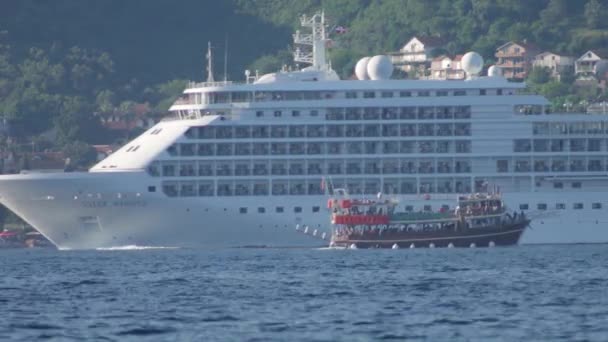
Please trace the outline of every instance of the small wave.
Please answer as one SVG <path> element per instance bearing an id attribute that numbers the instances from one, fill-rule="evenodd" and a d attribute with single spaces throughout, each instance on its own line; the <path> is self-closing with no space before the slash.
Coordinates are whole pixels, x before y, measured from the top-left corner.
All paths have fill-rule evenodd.
<path id="1" fill-rule="evenodd" d="M 104 247 L 96 248 L 96 250 L 101 251 L 120 251 L 141 250 L 165 249 L 177 249 L 180 247 L 158 246 L 146 246 L 130 245 L 126 245 L 124 246 L 120 246 Z"/>
<path id="2" fill-rule="evenodd" d="M 150 326 L 146 327 L 143 327 L 130 329 L 118 332 L 117 335 L 119 336 L 134 335 L 138 336 L 154 335 L 175 332 L 176 330 L 175 328 L 169 327 L 164 328 L 160 327 L 155 327 Z"/>

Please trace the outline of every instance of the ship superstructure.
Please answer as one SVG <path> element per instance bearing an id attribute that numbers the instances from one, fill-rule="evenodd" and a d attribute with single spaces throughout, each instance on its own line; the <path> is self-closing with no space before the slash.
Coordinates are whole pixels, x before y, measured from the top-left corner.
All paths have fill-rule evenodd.
<path id="1" fill-rule="evenodd" d="M 333 187 L 345 188 L 353 196 L 375 196 L 380 193 L 398 197 L 403 211 L 424 211 L 452 204 L 457 195 L 500 189 L 508 207 L 536 215 L 534 227 L 524 233 L 521 243 L 543 243 L 608 242 L 607 158 L 608 116 L 549 112 L 550 103 L 541 96 L 525 93 L 525 84 L 509 82 L 493 70 L 488 77 L 471 74 L 465 81 L 388 80 L 381 57 L 369 79 L 341 81 L 325 59 L 326 24 L 322 13 L 301 20 L 311 33 L 295 33 L 296 60 L 311 65 L 303 69 L 247 78 L 246 83 L 217 82 L 191 83 L 170 109 L 174 116 L 162 121 L 84 173 L 8 175 L 0 177 L 0 201 L 39 230 L 61 248 L 91 248 L 124 245 L 195 246 L 287 246 L 316 244 L 320 242 L 294 230 L 297 225 L 328 232 L 325 202 Z"/>

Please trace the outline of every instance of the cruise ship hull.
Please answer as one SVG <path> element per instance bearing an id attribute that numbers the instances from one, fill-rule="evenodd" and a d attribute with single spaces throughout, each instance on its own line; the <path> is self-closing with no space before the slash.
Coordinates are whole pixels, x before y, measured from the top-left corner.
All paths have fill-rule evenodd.
<path id="1" fill-rule="evenodd" d="M 329 214 L 325 206 L 327 196 L 184 197 L 170 198 L 162 193 L 157 180 L 140 171 L 127 172 L 6 175 L 0 177 L 0 202 L 37 229 L 60 249 L 91 249 L 131 245 L 173 247 L 240 247 L 257 246 L 280 247 L 307 247 L 328 245 L 328 241 L 320 239 L 323 233 L 329 233 Z M 505 193 L 503 197 L 508 208 L 518 208 L 524 202 L 534 209 L 538 203 L 543 203 L 554 209 L 556 200 L 567 205 L 565 210 L 526 211 L 533 221 L 520 240 L 521 244 L 588 243 L 608 243 L 608 215 L 605 210 L 593 210 L 591 204 L 603 200 L 603 192 L 537 193 L 522 193 Z M 401 205 L 430 206 L 454 205 L 455 195 L 437 195 L 430 198 L 423 196 L 399 197 Z M 573 203 L 584 202 L 583 209 L 573 210 Z M 150 193 L 150 187 L 155 187 L 155 191 Z"/>

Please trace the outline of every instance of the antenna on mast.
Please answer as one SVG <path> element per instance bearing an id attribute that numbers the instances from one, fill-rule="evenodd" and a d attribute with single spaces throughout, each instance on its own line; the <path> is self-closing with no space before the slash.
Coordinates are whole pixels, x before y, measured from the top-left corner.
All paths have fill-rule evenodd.
<path id="1" fill-rule="evenodd" d="M 208 43 L 208 50 L 206 55 L 207 61 L 207 82 L 214 82 L 213 70 L 212 55 L 211 48 L 211 44 L 209 40 Z"/>
<path id="2" fill-rule="evenodd" d="M 224 58 L 224 82 L 227 82 L 227 71 L 228 53 L 228 34 L 226 33 L 225 37 L 225 41 Z"/>

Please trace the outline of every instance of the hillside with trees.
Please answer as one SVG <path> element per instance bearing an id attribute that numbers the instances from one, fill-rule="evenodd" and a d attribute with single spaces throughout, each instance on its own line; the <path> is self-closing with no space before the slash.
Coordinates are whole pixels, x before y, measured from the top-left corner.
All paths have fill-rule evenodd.
<path id="1" fill-rule="evenodd" d="M 298 25 L 298 15 L 324 9 L 332 24 L 347 28 L 345 34 L 334 34 L 330 55 L 334 68 L 344 77 L 351 77 L 353 65 L 361 56 L 395 51 L 414 35 L 437 36 L 447 40 L 445 53 L 453 55 L 472 50 L 479 51 L 491 64 L 496 47 L 509 40 L 532 42 L 544 50 L 576 56 L 590 49 L 600 49 L 608 45 L 607 5 L 599 0 L 332 0 L 260 0 L 202 1 L 136 0 L 130 1 L 60 0 L 49 2 L 33 0 L 6 0 L 0 6 L 0 114 L 6 134 L 2 143 L 3 149 L 17 149 L 24 144 L 28 148 L 87 152 L 85 145 L 119 143 L 135 133 L 114 135 L 100 124 L 100 116 L 117 114 L 131 117 L 137 104 L 145 104 L 151 114 L 162 116 L 190 79 L 204 79 L 204 57 L 207 41 L 211 41 L 216 55 L 216 77 L 222 78 L 224 47 L 228 44 L 228 78 L 241 80 L 245 69 L 269 72 L 291 63 L 291 34 Z M 564 101 L 576 101 L 588 96 L 591 101 L 596 94 L 580 94 L 565 81 L 558 82 L 545 79 L 542 71 L 535 71 L 530 79 L 531 89 Z M 565 99 L 575 94 L 578 98 Z"/>

